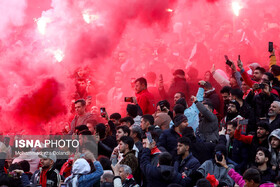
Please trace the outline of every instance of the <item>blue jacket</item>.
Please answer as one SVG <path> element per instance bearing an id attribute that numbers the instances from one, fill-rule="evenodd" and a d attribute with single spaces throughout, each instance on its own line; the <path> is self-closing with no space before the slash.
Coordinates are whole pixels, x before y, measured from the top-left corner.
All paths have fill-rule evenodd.
<path id="1" fill-rule="evenodd" d="M 95 166 L 96 171 L 86 175 L 82 175 L 80 176 L 78 181 L 79 185 L 79 186 L 86 187 L 91 187 L 100 180 L 100 178 L 103 174 L 103 170 L 102 166 L 99 161 L 95 161 L 94 164 L 94 168 Z"/>
<path id="2" fill-rule="evenodd" d="M 191 173 L 195 171 L 200 167 L 200 162 L 191 154 L 193 153 L 189 153 L 189 155 L 183 160 L 182 161 L 181 157 L 175 161 L 174 166 L 175 171 L 178 171 L 180 173 L 184 172 L 187 176 L 190 176 Z"/>
<path id="3" fill-rule="evenodd" d="M 142 150 L 141 162 L 140 166 L 143 173 L 146 178 L 147 182 L 147 187 L 167 187 L 169 184 L 174 183 L 180 184 L 183 186 L 185 186 L 191 182 L 189 178 L 187 178 L 183 179 L 181 174 L 174 170 L 174 167 L 165 165 L 162 165 L 158 167 L 152 165 L 150 160 L 150 156 L 151 152 L 150 149 L 146 148 Z"/>
<path id="4" fill-rule="evenodd" d="M 198 127 L 199 123 L 199 115 L 198 117 L 199 112 L 198 107 L 197 109 L 196 104 L 193 103 L 189 108 L 185 109 L 184 114 L 188 119 L 188 126 L 193 128 L 194 132 L 196 132 L 196 128 Z M 199 88 L 196 96 L 198 101 L 203 101 L 204 88 L 203 90 L 203 88 Z M 174 125 L 173 121 L 171 121 L 169 127 L 170 125 L 170 128 Z"/>

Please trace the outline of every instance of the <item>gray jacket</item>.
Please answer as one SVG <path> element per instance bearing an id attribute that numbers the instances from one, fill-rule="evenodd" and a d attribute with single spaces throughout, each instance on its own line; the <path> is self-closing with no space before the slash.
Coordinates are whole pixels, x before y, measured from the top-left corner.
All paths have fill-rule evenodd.
<path id="1" fill-rule="evenodd" d="M 197 102 L 196 105 L 199 111 L 200 111 L 199 124 L 198 129 L 200 138 L 206 141 L 207 142 L 211 142 L 215 143 L 218 142 L 219 138 L 219 126 L 217 116 L 207 109 L 201 102 Z"/>
<path id="2" fill-rule="evenodd" d="M 272 131 L 268 138 L 269 144 L 269 150 L 271 153 L 271 165 L 276 166 L 278 167 L 280 163 L 280 154 L 277 154 L 275 148 L 274 150 L 271 146 L 271 138 L 272 136 L 278 138 L 276 139 L 280 139 L 280 129 L 274 129 L 276 130 Z"/>
<path id="3" fill-rule="evenodd" d="M 197 170 L 199 172 L 205 177 L 207 177 L 208 173 L 211 175 L 214 175 L 215 177 L 219 182 L 220 183 L 226 183 L 229 187 L 233 187 L 234 186 L 234 182 L 233 180 L 228 174 L 229 168 L 228 170 L 221 166 L 219 166 L 212 160 L 208 160 L 204 162 Z M 228 167 L 234 169 L 234 167 L 232 164 L 228 164 Z"/>

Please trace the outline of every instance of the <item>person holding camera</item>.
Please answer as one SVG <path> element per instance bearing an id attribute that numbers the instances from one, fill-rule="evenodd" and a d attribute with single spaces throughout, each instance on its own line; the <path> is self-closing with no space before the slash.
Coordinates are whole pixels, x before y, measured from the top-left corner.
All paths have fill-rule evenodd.
<path id="1" fill-rule="evenodd" d="M 215 177 L 219 182 L 219 186 L 227 186 L 232 187 L 234 186 L 234 182 L 232 178 L 228 175 L 228 171 L 233 168 L 234 170 L 234 165 L 228 162 L 226 146 L 222 145 L 223 144 L 218 144 L 215 148 L 215 158 L 210 160 L 205 161 L 197 170 L 201 176 L 205 178 L 208 174 L 209 173 L 210 175 L 214 175 Z M 227 165 L 228 167 L 226 168 L 221 165 L 221 161 L 224 161 Z"/>
<path id="2" fill-rule="evenodd" d="M 5 173 L 4 167 L 5 163 L 6 154 L 8 150 L 8 149 L 5 144 L 2 144 L 0 147 L 0 186 L 5 185 L 5 186 L 14 187 L 24 187 L 30 184 L 28 176 L 24 173 L 24 171 L 19 168 L 21 167 L 15 168 L 17 167 L 11 168 L 13 167 L 9 168 L 10 170 L 9 175 Z"/>

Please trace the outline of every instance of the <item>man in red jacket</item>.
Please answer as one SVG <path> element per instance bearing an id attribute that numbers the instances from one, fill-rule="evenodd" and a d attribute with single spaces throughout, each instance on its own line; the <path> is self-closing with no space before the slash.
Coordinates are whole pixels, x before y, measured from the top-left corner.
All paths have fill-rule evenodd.
<path id="1" fill-rule="evenodd" d="M 147 114 L 151 114 L 152 115 L 155 111 L 155 103 L 153 95 L 147 90 L 147 82 L 145 78 L 141 77 L 135 80 L 135 86 L 136 96 L 137 102 L 141 109 L 142 109 L 143 115 Z"/>

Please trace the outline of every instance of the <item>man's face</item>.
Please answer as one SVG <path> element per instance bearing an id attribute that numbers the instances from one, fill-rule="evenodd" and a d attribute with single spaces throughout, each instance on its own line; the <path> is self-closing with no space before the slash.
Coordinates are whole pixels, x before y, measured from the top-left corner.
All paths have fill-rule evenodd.
<path id="1" fill-rule="evenodd" d="M 232 100 L 236 100 L 236 97 L 234 96 L 230 93 L 229 99 Z"/>
<path id="2" fill-rule="evenodd" d="M 75 109 L 77 114 L 79 115 L 83 115 L 85 112 L 85 110 L 86 106 L 82 106 L 82 104 L 83 103 L 79 102 L 75 104 Z"/>
<path id="3" fill-rule="evenodd" d="M 271 142 L 271 147 L 274 149 L 278 149 L 280 144 L 280 140 L 277 138 L 273 136 L 271 138 L 270 144 Z"/>
<path id="4" fill-rule="evenodd" d="M 263 138 L 268 135 L 268 131 L 267 131 L 263 128 L 262 127 L 258 127 L 257 132 L 257 137 L 259 138 Z"/>
<path id="5" fill-rule="evenodd" d="M 227 133 L 231 139 L 232 138 L 234 137 L 235 128 L 234 130 L 233 125 L 228 125 L 227 128 Z"/>
<path id="6" fill-rule="evenodd" d="M 120 167 L 119 170 L 119 174 L 121 178 L 121 181 L 124 182 L 128 176 L 129 175 L 124 172 L 124 168 L 122 167 Z"/>
<path id="7" fill-rule="evenodd" d="M 120 125 L 119 120 L 118 120 L 111 118 L 110 120 L 117 126 L 119 126 Z"/>
<path id="8" fill-rule="evenodd" d="M 126 135 L 128 134 L 124 133 L 125 132 L 121 129 L 118 129 L 116 133 L 116 140 L 119 141 L 121 137 Z"/>
<path id="9" fill-rule="evenodd" d="M 140 123 L 141 128 L 143 131 L 147 131 L 147 130 L 149 126 L 149 122 L 146 122 L 142 117 L 141 120 L 141 125 Z"/>
<path id="10" fill-rule="evenodd" d="M 130 127 L 132 125 L 128 122 L 123 122 L 119 125 L 124 126 Z"/>
<path id="11" fill-rule="evenodd" d="M 128 147 L 128 145 L 121 141 L 119 143 L 119 149 L 120 153 L 124 153 Z"/>
<path id="12" fill-rule="evenodd" d="M 270 107 L 269 109 L 268 116 L 275 116 L 279 114 L 280 113 L 280 109 L 279 105 L 276 104 L 278 103 L 273 102 Z"/>
<path id="13" fill-rule="evenodd" d="M 119 61 L 119 62 L 124 63 L 126 59 L 126 54 L 124 52 L 120 52 L 118 57 Z"/>
<path id="14" fill-rule="evenodd" d="M 188 121 L 186 121 L 182 122 L 179 126 L 179 131 L 182 133 L 184 129 L 188 126 Z"/>
<path id="15" fill-rule="evenodd" d="M 178 155 L 182 155 L 186 153 L 185 152 L 189 149 L 187 148 L 190 147 L 183 144 L 178 142 L 177 145 L 177 153 Z"/>
<path id="16" fill-rule="evenodd" d="M 91 133 L 94 135 L 95 133 L 95 129 L 93 125 L 94 124 L 88 123 L 86 125 Z"/>
<path id="17" fill-rule="evenodd" d="M 230 103 L 227 110 L 227 113 L 237 113 L 237 110 L 235 105 L 231 103 Z"/>
<path id="18" fill-rule="evenodd" d="M 268 160 L 268 158 L 266 158 L 264 152 L 262 151 L 258 151 L 255 158 L 255 162 L 259 165 L 261 165 L 267 162 Z"/>
<path id="19" fill-rule="evenodd" d="M 45 158 L 41 158 L 40 163 L 41 161 L 42 168 L 45 169 L 50 168 L 52 166 L 53 162 L 51 159 Z"/>
<path id="20" fill-rule="evenodd" d="M 233 87 L 237 86 L 237 82 L 235 78 L 231 77 L 230 80 L 230 86 Z"/>
<path id="21" fill-rule="evenodd" d="M 221 93 L 223 100 L 224 101 L 228 101 L 229 99 L 229 93 Z"/>
<path id="22" fill-rule="evenodd" d="M 181 94 L 179 93 L 175 93 L 174 98 L 174 104 L 176 104 L 176 101 L 180 99 L 181 98 Z"/>
<path id="23" fill-rule="evenodd" d="M 258 82 L 259 81 L 261 80 L 262 76 L 261 72 L 258 70 L 254 70 L 253 75 L 253 79 Z"/>
<path id="24" fill-rule="evenodd" d="M 145 89 L 145 85 L 144 84 L 140 84 L 140 83 L 138 80 L 135 84 L 135 91 L 136 93 L 140 93 L 141 91 Z"/>
<path id="25" fill-rule="evenodd" d="M 245 183 L 244 187 L 254 187 L 254 183 L 253 180 L 249 181 L 245 179 L 245 181 L 244 179 Z"/>
<path id="26" fill-rule="evenodd" d="M 261 80 L 261 82 L 259 83 L 269 82 L 269 79 L 267 75 L 265 74 L 263 74 Z"/>

